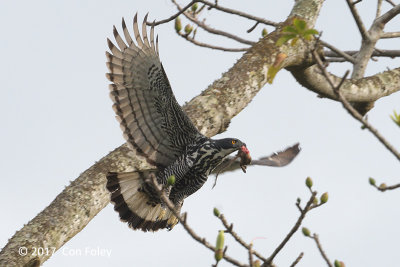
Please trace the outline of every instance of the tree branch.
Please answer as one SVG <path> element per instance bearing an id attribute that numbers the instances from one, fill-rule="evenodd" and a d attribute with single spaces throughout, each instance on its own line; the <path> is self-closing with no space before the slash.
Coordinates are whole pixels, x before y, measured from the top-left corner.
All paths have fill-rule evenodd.
<path id="1" fill-rule="evenodd" d="M 318 235 L 315 232 L 311 238 L 315 241 L 315 242 L 321 255 L 326 262 L 329 267 L 333 267 L 332 263 L 331 263 L 322 247 L 320 243 Z"/>
<path id="2" fill-rule="evenodd" d="M 301 211 L 300 215 L 295 224 L 292 228 L 288 234 L 284 239 L 278 246 L 271 255 L 271 256 L 268 257 L 267 261 L 264 262 L 263 267 L 270 267 L 273 261 L 276 256 L 280 251 L 283 248 L 293 235 L 299 228 L 308 211 L 310 210 L 317 192 L 313 192 L 312 191 L 311 196 L 306 205 Z"/>
<path id="3" fill-rule="evenodd" d="M 205 238 L 201 237 L 195 233 L 195 232 L 187 223 L 187 212 L 182 215 L 176 209 L 174 205 L 170 199 L 169 199 L 165 193 L 165 192 L 160 184 L 158 184 L 157 180 L 154 174 L 152 174 L 149 182 L 152 184 L 160 198 L 167 206 L 169 210 L 171 210 L 175 217 L 177 218 L 184 228 L 192 238 L 214 252 L 216 251 L 216 248 L 209 243 Z M 228 256 L 224 252 L 223 257 L 224 259 L 236 266 L 242 267 L 246 267 L 246 265 L 241 263 L 234 259 Z"/>
<path id="4" fill-rule="evenodd" d="M 302 251 L 297 258 L 295 260 L 290 266 L 291 267 L 295 267 L 300 261 L 304 255 L 304 254 Z"/>
<path id="5" fill-rule="evenodd" d="M 332 79 L 332 75 L 329 74 L 324 66 L 317 53 L 313 50 L 313 55 L 315 58 L 319 67 L 330 86 L 342 104 L 345 109 L 349 112 L 352 117 L 356 119 L 366 127 L 385 147 L 400 161 L 400 152 L 397 151 L 371 124 L 362 117 L 359 113 L 349 102 L 343 95 L 341 91 L 341 88 L 345 82 L 347 74 L 338 82 L 340 83 L 335 83 Z"/>
<path id="6" fill-rule="evenodd" d="M 400 32 L 386 32 L 382 33 L 380 38 L 382 39 L 389 38 L 396 38 L 400 37 Z"/>
<path id="7" fill-rule="evenodd" d="M 253 20 L 259 23 L 265 24 L 266 25 L 275 26 L 276 28 L 280 24 L 260 17 L 257 17 L 247 13 L 220 6 L 219 4 L 215 4 L 204 0 L 200 0 L 197 2 L 200 2 L 208 6 L 224 12 L 227 13 L 237 15 L 248 19 Z"/>
<path id="8" fill-rule="evenodd" d="M 253 45 L 255 42 L 244 39 L 240 37 L 224 31 L 215 29 L 208 26 L 205 23 L 198 20 L 197 19 L 186 12 L 183 12 L 183 13 L 187 19 L 188 19 L 206 31 L 213 34 L 223 36 L 241 43 L 249 45 Z M 176 6 L 177 7 L 179 11 L 180 11 L 184 10 L 180 6 L 175 0 L 171 0 Z"/>
<path id="9" fill-rule="evenodd" d="M 178 35 L 195 45 L 206 48 L 223 51 L 226 52 L 243 52 L 248 50 L 250 48 L 230 48 L 213 45 L 197 41 L 195 38 L 189 36 L 189 35 L 178 32 Z"/>
<path id="10" fill-rule="evenodd" d="M 379 51 L 377 50 L 375 50 L 372 54 L 373 57 L 389 57 L 391 58 L 400 57 L 400 50 L 383 50 L 379 49 Z M 341 55 L 337 53 L 332 51 L 324 51 L 324 56 L 338 58 L 338 57 L 343 58 L 343 55 Z M 354 55 L 355 55 L 360 51 L 341 51 L 344 53 L 351 56 Z"/>
<path id="11" fill-rule="evenodd" d="M 363 40 L 365 40 L 369 39 L 369 34 L 366 29 L 357 10 L 355 6 L 356 3 L 353 3 L 352 0 L 346 0 L 347 3 L 354 18 L 358 28 Z"/>
<path id="12" fill-rule="evenodd" d="M 390 70 L 357 80 L 349 79 L 344 82 L 341 88 L 341 94 L 350 102 L 373 102 L 382 97 L 387 96 L 400 90 L 400 68 L 395 68 L 397 69 Z M 287 68 L 300 84 L 322 96 L 338 101 L 338 98 L 317 65 L 306 68 Z M 341 78 L 329 73 L 328 74 L 334 84 L 338 84 L 341 80 Z"/>
<path id="13" fill-rule="evenodd" d="M 80 175 L 71 185 L 67 186 L 53 202 L 13 236 L 0 253 L 0 266 L 22 266 L 33 260 L 41 264 L 52 255 L 41 255 L 35 258 L 31 253 L 22 258 L 18 253 L 18 247 L 24 246 L 28 248 L 41 247 L 44 243 L 48 247 L 53 247 L 57 250 L 86 226 L 94 216 L 104 208 L 109 202 L 109 195 L 105 188 L 106 180 L 105 175 L 110 171 L 124 172 L 139 169 L 147 169 L 151 167 L 135 156 L 126 146 L 122 145 L 106 156 Z M 284 61 L 284 66 L 300 64 L 305 58 L 306 47 L 300 45 L 276 47 L 275 42 L 280 37 L 280 32 L 275 31 L 255 44 L 236 62 L 234 66 L 200 94 L 183 107 L 185 111 L 193 122 L 204 135 L 212 136 L 226 130 L 231 119 L 244 109 L 258 92 L 267 83 L 267 69 L 272 65 L 278 53 L 285 53 L 289 57 Z M 289 23 L 294 15 L 305 19 L 310 27 L 314 25 L 324 0 L 297 0 L 291 13 L 285 23 Z M 313 7 L 311 11 L 308 7 Z"/>
<path id="14" fill-rule="evenodd" d="M 155 22 L 147 22 L 145 23 L 149 26 L 156 26 L 162 24 L 167 23 L 173 20 L 183 13 L 188 9 L 195 3 L 199 1 L 195 0 L 192 0 L 192 1 L 180 10 L 177 13 L 166 19 Z"/>
<path id="15" fill-rule="evenodd" d="M 344 58 L 348 61 L 352 63 L 355 63 L 356 61 L 349 53 L 342 51 L 339 49 L 330 44 L 325 42 L 321 40 L 319 42 L 324 46 L 330 49 L 334 53 L 329 53 L 337 56 L 339 56 L 338 55 L 343 57 Z M 326 51 L 325 54 L 326 56 Z"/>
<path id="16" fill-rule="evenodd" d="M 267 259 L 261 255 L 261 254 L 256 251 L 252 249 L 252 245 L 251 244 L 247 244 L 234 230 L 233 232 L 233 224 L 229 224 L 223 214 L 220 214 L 218 217 L 226 229 L 228 233 L 230 233 L 235 240 L 245 248 L 250 251 L 251 248 L 252 255 L 253 254 L 263 261 L 267 261 Z"/>

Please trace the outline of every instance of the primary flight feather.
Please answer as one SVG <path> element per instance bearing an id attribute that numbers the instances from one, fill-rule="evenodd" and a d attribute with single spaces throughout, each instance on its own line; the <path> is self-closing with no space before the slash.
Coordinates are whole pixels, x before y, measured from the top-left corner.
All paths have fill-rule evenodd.
<path id="1" fill-rule="evenodd" d="M 110 73 L 105 74 L 112 83 L 109 87 L 114 110 L 125 138 L 130 148 L 153 165 L 154 169 L 124 173 L 110 172 L 107 176 L 107 188 L 111 193 L 111 200 L 122 221 L 126 221 L 131 228 L 146 231 L 154 231 L 164 228 L 172 229 L 177 222 L 177 218 L 164 205 L 151 185 L 147 182 L 149 175 L 155 175 L 159 184 L 166 185 L 168 179 L 171 175 L 175 175 L 175 183 L 167 193 L 169 198 L 179 211 L 182 206 L 185 198 L 197 191 L 205 182 L 212 171 L 230 154 L 238 150 L 244 153 L 249 153 L 244 142 L 234 138 L 228 138 L 216 140 L 208 138 L 200 133 L 181 108 L 176 100 L 165 72 L 159 58 L 158 43 L 154 41 L 154 27 L 150 31 L 150 41 L 147 35 L 146 16 L 142 25 L 142 38 L 139 32 L 137 20 L 136 14 L 133 21 L 134 39 L 130 35 L 124 19 L 122 25 L 125 42 L 114 26 L 113 32 L 117 47 L 108 39 L 108 45 L 111 53 L 107 52 L 108 66 Z"/>

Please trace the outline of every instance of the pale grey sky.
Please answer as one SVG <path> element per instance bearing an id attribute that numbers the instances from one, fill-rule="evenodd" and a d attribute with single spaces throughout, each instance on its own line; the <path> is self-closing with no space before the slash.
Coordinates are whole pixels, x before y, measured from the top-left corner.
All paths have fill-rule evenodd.
<path id="1" fill-rule="evenodd" d="M 246 142 L 254 158 L 271 153 L 299 141 L 303 150 L 292 164 L 284 168 L 254 167 L 245 174 L 239 171 L 221 176 L 215 189 L 211 190 L 214 177 L 198 192 L 186 200 L 182 210 L 189 212 L 188 221 L 199 234 L 214 242 L 221 224 L 211 213 L 216 205 L 235 226 L 236 231 L 247 241 L 260 237 L 266 238 L 254 241 L 254 248 L 268 256 L 288 232 L 299 215 L 294 203 L 299 196 L 304 201 L 310 196 L 303 182 L 307 176 L 312 176 L 317 192 L 329 191 L 330 199 L 326 205 L 310 213 L 303 223 L 313 232 L 317 232 L 330 259 L 340 258 L 349 266 L 398 266 L 398 242 L 400 235 L 400 191 L 380 193 L 367 184 L 369 175 L 391 184 L 399 182 L 400 164 L 369 132 L 360 130 L 360 124 L 350 117 L 338 102 L 317 98 L 315 94 L 303 88 L 285 71 L 280 71 L 272 85 L 265 86 L 245 110 L 233 119 L 227 132 L 221 135 L 237 137 Z M 150 20 L 165 18 L 176 11 L 168 0 L 137 1 L 0 1 L 0 84 L 0 116 L 1 123 L 0 156 L 3 184 L 0 188 L 1 217 L 0 248 L 18 230 L 51 202 L 69 182 L 107 153 L 124 142 L 108 97 L 105 60 L 106 38 L 112 36 L 112 24 L 120 25 L 122 15 L 128 21 L 139 11 L 140 21 L 148 11 Z M 214 261 L 212 253 L 191 239 L 179 224 L 170 232 L 144 233 L 132 230 L 119 221 L 110 204 L 94 218 L 85 229 L 60 249 L 44 266 L 210 266 Z M 193 46 L 176 35 L 172 23 L 155 28 L 159 37 L 160 55 L 178 101 L 182 104 L 198 94 L 230 67 L 240 57 L 241 53 L 223 53 Z M 343 49 L 358 49 L 360 38 L 345 1 L 326 1 L 316 27 L 324 33 L 322 38 Z M 396 147 L 400 147 L 400 130 L 388 117 L 395 108 L 400 113 L 400 93 L 378 100 L 368 118 Z M 306 254 L 298 266 L 325 266 L 312 241 L 298 232 L 276 259 L 277 266 L 288 266 L 302 250 Z M 284 21 L 295 1 L 244 1 L 234 0 L 219 3 L 276 21 Z M 206 22 L 246 36 L 245 31 L 254 23 L 211 11 Z M 400 65 L 400 60 L 380 60 L 368 67 L 368 75 Z M 359 6 L 368 26 L 375 15 L 375 4 L 365 0 Z M 227 236 L 228 253 L 244 261 L 248 254 Z M 215 41 L 222 45 L 233 46 L 231 42 L 198 32 L 198 39 Z M 399 48 L 398 40 L 377 44 L 382 48 Z M 396 18 L 388 26 L 388 31 L 399 31 L 400 20 Z M 350 65 L 340 68 L 332 65 L 331 69 L 341 76 Z M 257 39 L 261 31 L 259 26 L 248 38 Z M 110 255 L 96 255 L 97 249 L 108 251 Z M 223 261 L 219 266 L 230 266 Z"/>

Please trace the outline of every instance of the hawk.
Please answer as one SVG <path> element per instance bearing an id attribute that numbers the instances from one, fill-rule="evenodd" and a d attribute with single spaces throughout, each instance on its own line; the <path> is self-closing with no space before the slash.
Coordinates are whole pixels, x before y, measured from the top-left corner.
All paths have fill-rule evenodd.
<path id="1" fill-rule="evenodd" d="M 142 38 L 139 32 L 136 13 L 133 21 L 134 41 L 129 33 L 124 19 L 122 25 L 125 42 L 114 27 L 113 32 L 117 45 L 116 47 L 108 38 L 108 45 L 111 52 L 106 54 L 108 60 L 107 65 L 110 72 L 105 75 L 112 83 L 109 87 L 115 113 L 129 147 L 139 155 L 144 157 L 155 169 L 122 173 L 109 172 L 107 176 L 107 188 L 111 193 L 111 200 L 122 221 L 126 221 L 131 228 L 146 231 L 154 231 L 164 228 L 172 228 L 177 222 L 171 211 L 167 209 L 146 179 L 149 175 L 154 174 L 159 184 L 166 185 L 168 179 L 171 175 L 175 175 L 175 183 L 169 191 L 168 197 L 179 211 L 185 198 L 194 193 L 202 187 L 210 173 L 230 154 L 239 150 L 249 153 L 245 143 L 235 138 L 228 138 L 216 140 L 207 137 L 200 133 L 182 109 L 176 100 L 165 72 L 159 58 L 158 42 L 154 43 L 154 27 L 151 27 L 149 40 L 146 27 L 147 15 L 142 26 Z"/>
<path id="2" fill-rule="evenodd" d="M 150 30 L 150 36 L 147 35 L 146 16 L 142 25 L 142 36 L 140 36 L 136 13 L 133 22 L 134 40 L 130 35 L 123 18 L 122 25 L 125 42 L 114 26 L 113 33 L 117 46 L 107 39 L 108 45 L 111 53 L 106 52 L 108 72 L 106 76 L 112 82 L 109 86 L 114 111 L 128 145 L 136 154 L 145 158 L 155 168 L 146 170 L 121 173 L 111 172 L 107 174 L 107 188 L 111 194 L 111 200 L 122 221 L 127 222 L 131 228 L 146 231 L 155 231 L 165 228 L 171 229 L 177 224 L 178 220 L 160 199 L 156 191 L 148 181 L 149 175 L 155 175 L 158 183 L 162 185 L 167 185 L 168 177 L 175 175 L 175 183 L 166 192 L 168 196 L 179 212 L 186 197 L 194 193 L 202 187 L 209 175 L 218 165 L 227 160 L 227 156 L 235 151 L 250 158 L 248 150 L 245 143 L 235 138 L 211 139 L 201 134 L 181 108 L 176 100 L 165 72 L 159 58 L 158 45 L 158 39 L 154 41 L 154 25 Z"/>

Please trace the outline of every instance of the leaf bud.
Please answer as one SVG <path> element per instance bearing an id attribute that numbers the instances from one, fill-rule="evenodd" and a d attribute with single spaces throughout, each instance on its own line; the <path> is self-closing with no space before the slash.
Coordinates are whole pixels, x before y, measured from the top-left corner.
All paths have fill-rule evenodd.
<path id="1" fill-rule="evenodd" d="M 175 175 L 171 175 L 168 179 L 167 183 L 169 184 L 167 185 L 173 186 L 175 183 Z"/>
<path id="2" fill-rule="evenodd" d="M 327 202 L 329 197 L 327 192 L 326 192 L 322 194 L 320 198 L 321 203 L 323 204 Z"/>
<path id="3" fill-rule="evenodd" d="M 217 217 L 221 216 L 220 215 L 220 211 L 215 207 L 213 210 L 213 214 Z"/>
<path id="4" fill-rule="evenodd" d="M 309 189 L 310 188 L 313 186 L 313 182 L 311 178 L 309 177 L 307 177 L 306 180 L 306 185 Z"/>
<path id="5" fill-rule="evenodd" d="M 304 227 L 302 229 L 302 233 L 305 235 L 303 236 L 310 237 L 310 230 L 308 228 Z"/>
<path id="6" fill-rule="evenodd" d="M 178 34 L 182 29 L 182 26 L 181 21 L 179 17 L 178 16 L 175 20 L 175 29 Z"/>

